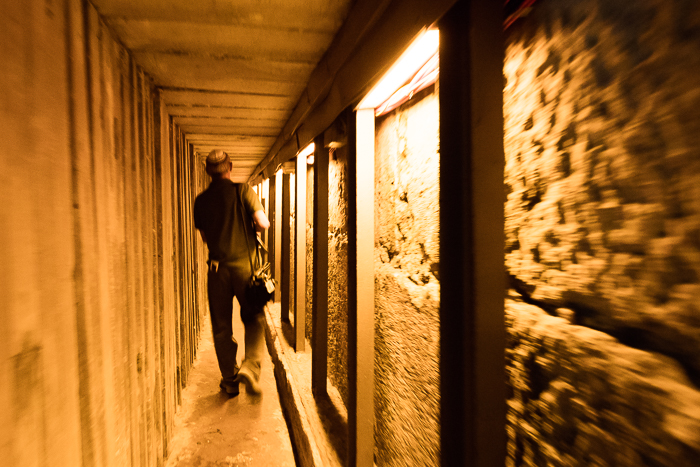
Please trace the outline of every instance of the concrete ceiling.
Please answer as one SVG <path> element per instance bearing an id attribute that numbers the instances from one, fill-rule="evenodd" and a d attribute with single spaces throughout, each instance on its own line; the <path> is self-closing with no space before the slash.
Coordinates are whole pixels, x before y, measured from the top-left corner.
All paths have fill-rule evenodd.
<path id="1" fill-rule="evenodd" d="M 133 54 L 136 60 L 163 91 L 162 97 L 167 111 L 186 134 L 198 154 L 204 155 L 214 148 L 221 148 L 233 156 L 235 181 L 246 181 L 253 169 L 268 152 L 282 130 L 316 66 L 347 16 L 353 0 L 90 0 L 120 40 Z"/>

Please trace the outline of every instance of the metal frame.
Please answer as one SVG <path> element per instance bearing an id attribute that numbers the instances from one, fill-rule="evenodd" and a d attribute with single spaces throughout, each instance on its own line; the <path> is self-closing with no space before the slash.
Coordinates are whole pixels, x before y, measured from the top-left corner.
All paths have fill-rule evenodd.
<path id="1" fill-rule="evenodd" d="M 327 393 L 328 326 L 328 191 L 329 150 L 324 147 L 324 138 L 321 134 L 315 140 L 314 164 L 313 229 L 313 290 L 312 313 L 313 321 L 312 390 L 315 395 L 322 395 Z"/>
<path id="2" fill-rule="evenodd" d="M 350 129 L 348 139 L 350 144 L 349 165 L 350 184 L 349 255 L 348 327 L 349 351 L 348 357 L 349 369 L 348 442 L 348 466 L 353 467 L 372 467 L 374 458 L 374 265 L 374 170 L 375 118 L 373 109 L 358 110 L 349 125 Z"/>
<path id="3" fill-rule="evenodd" d="M 440 169 L 440 269 L 441 291 L 440 317 L 441 351 L 441 464 L 448 466 L 490 467 L 504 464 L 506 457 L 505 333 L 504 312 L 505 278 L 503 254 L 503 165 L 502 69 L 503 63 L 502 20 L 502 3 L 489 0 L 461 0 L 440 21 Z"/>
<path id="4" fill-rule="evenodd" d="M 297 156 L 296 160 L 295 181 L 295 192 L 296 196 L 295 207 L 295 226 L 296 230 L 295 239 L 295 273 L 294 294 L 295 298 L 294 317 L 295 339 L 295 351 L 300 352 L 305 350 L 306 308 L 306 189 L 307 167 L 306 158 Z"/>
<path id="5" fill-rule="evenodd" d="M 281 204 L 282 205 L 280 226 L 281 230 L 280 267 L 281 310 L 281 317 L 282 321 L 289 322 L 289 313 L 291 304 L 290 300 L 291 272 L 290 256 L 291 230 L 290 222 L 291 212 L 290 173 L 284 171 L 282 175 Z"/>

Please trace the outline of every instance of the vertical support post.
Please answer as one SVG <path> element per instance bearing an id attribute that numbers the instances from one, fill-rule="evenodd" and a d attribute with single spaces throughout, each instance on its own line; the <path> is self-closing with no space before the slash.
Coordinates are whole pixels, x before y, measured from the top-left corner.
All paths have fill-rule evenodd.
<path id="1" fill-rule="evenodd" d="M 306 172 L 307 168 L 306 158 L 302 157 L 296 157 L 295 184 L 296 191 L 295 214 L 295 225 L 296 229 L 295 240 L 295 315 L 294 323 L 295 331 L 295 351 L 300 352 L 305 350 L 306 308 L 306 184 L 307 176 Z"/>
<path id="2" fill-rule="evenodd" d="M 290 273 L 291 275 L 290 261 L 291 225 L 290 227 L 291 214 L 290 173 L 283 173 L 282 178 L 282 190 L 281 231 L 281 247 L 280 251 L 281 255 L 281 317 L 282 321 L 289 322 L 290 295 Z"/>
<path id="3" fill-rule="evenodd" d="M 275 175 L 275 195 L 273 199 L 274 209 L 274 227 L 274 262 L 272 263 L 274 268 L 274 276 L 277 282 L 277 286 L 275 291 L 274 302 L 281 302 L 281 285 L 282 281 L 281 260 L 282 256 L 281 252 L 282 238 L 282 203 L 283 181 L 283 174 L 280 169 Z"/>
<path id="4" fill-rule="evenodd" d="M 265 179 L 262 183 L 263 202 L 263 206 L 266 214 L 270 217 L 270 179 Z M 270 246 L 269 242 L 270 234 L 270 229 L 265 229 L 262 234 L 262 240 L 264 244 L 267 249 L 267 253 L 264 256 L 263 261 L 270 261 Z"/>
<path id="5" fill-rule="evenodd" d="M 374 241 L 374 158 L 375 128 L 374 109 L 357 110 L 355 122 L 350 122 L 348 139 L 350 143 L 350 199 L 349 242 L 349 294 L 348 307 L 349 354 L 348 463 L 349 467 L 372 467 L 374 456 L 374 269 L 373 261 Z"/>
<path id="6" fill-rule="evenodd" d="M 278 208 L 276 203 L 277 195 L 276 184 L 277 186 L 277 175 L 273 175 L 270 180 L 269 186 L 270 194 L 269 212 L 268 212 L 270 224 L 268 239 L 268 257 L 271 267 L 272 276 L 278 283 L 275 289 L 273 300 L 278 301 L 278 297 L 280 293 L 279 278 L 279 271 L 276 266 L 279 254 L 279 250 L 276 249 L 276 241 L 277 237 L 276 232 L 278 225 L 276 218 Z"/>
<path id="7" fill-rule="evenodd" d="M 313 227 L 313 292 L 312 311 L 313 319 L 312 374 L 312 392 L 316 395 L 326 394 L 327 390 L 328 321 L 328 184 L 329 154 L 328 149 L 324 147 L 323 133 L 315 139 L 314 166 Z"/>
<path id="8" fill-rule="evenodd" d="M 506 410 L 505 373 L 505 356 L 503 228 L 504 223 L 502 81 L 503 52 L 502 31 L 502 3 L 489 0 L 459 0 L 440 21 L 440 244 L 441 303 L 440 307 L 441 389 L 441 464 L 486 467 L 504 464 L 506 456 L 505 416 Z"/>

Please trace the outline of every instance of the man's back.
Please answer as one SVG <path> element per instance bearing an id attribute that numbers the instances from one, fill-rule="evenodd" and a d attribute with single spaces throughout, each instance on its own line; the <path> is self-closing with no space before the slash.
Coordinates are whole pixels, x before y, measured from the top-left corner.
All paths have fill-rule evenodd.
<path id="1" fill-rule="evenodd" d="M 251 214 L 263 208 L 253 190 L 247 184 L 236 184 L 227 179 L 214 179 L 206 190 L 196 197 L 194 208 L 195 227 L 203 232 L 207 240 L 210 259 L 230 264 L 239 264 L 243 262 L 248 262 L 248 245 L 253 249 L 255 241 L 251 220 Z M 247 212 L 242 212 L 241 205 L 241 198 L 245 206 Z M 244 233 L 249 236 L 247 245 Z"/>

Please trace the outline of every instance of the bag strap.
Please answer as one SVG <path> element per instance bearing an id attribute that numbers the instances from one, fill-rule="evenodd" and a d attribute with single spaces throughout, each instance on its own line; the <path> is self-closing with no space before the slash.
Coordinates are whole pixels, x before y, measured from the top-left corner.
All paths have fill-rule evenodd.
<path id="1" fill-rule="evenodd" d="M 247 217 L 249 217 L 246 210 L 243 202 L 242 185 L 238 183 L 239 199 L 240 205 L 243 218 L 244 218 L 243 227 L 247 250 L 251 268 L 251 274 L 255 275 L 255 269 L 253 263 L 248 236 L 247 228 L 246 226 L 248 222 L 246 221 L 253 221 Z M 259 255 L 259 251 L 256 247 L 256 250 Z"/>

